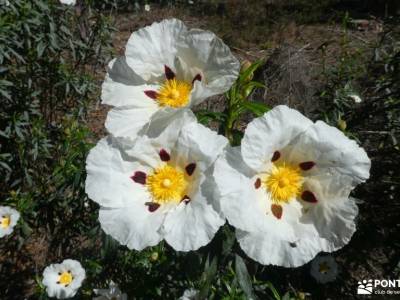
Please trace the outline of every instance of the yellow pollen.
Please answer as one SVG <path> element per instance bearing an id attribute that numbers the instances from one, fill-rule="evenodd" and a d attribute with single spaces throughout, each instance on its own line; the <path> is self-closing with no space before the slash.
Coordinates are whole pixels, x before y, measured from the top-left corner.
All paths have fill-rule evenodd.
<path id="1" fill-rule="evenodd" d="M 168 106 L 176 108 L 185 106 L 188 102 L 190 93 L 192 89 L 192 84 L 185 81 L 181 81 L 174 78 L 175 79 L 166 80 L 160 88 L 157 93 L 157 99 L 160 106 Z"/>
<path id="2" fill-rule="evenodd" d="M 274 165 L 270 173 L 264 181 L 264 184 L 272 196 L 272 200 L 276 203 L 284 202 L 288 202 L 294 197 L 300 195 L 301 190 L 303 182 L 303 177 L 302 177 L 300 168 L 296 166 L 284 165 L 278 166 Z"/>
<path id="3" fill-rule="evenodd" d="M 319 272 L 323 274 L 325 274 L 329 272 L 330 268 L 327 262 L 322 262 L 321 264 L 320 262 L 319 268 Z"/>
<path id="4" fill-rule="evenodd" d="M 185 178 L 184 172 L 181 171 L 168 165 L 162 167 L 155 170 L 151 176 L 150 174 L 147 178 L 146 184 L 149 191 L 153 197 L 153 202 L 157 203 L 162 204 L 173 201 L 179 203 L 184 196 L 188 184 Z"/>
<path id="5" fill-rule="evenodd" d="M 171 180 L 169 179 L 164 179 L 162 184 L 163 186 L 163 187 L 167 188 L 171 186 Z"/>
<path id="6" fill-rule="evenodd" d="M 8 228 L 10 225 L 11 220 L 9 216 L 2 216 L 0 223 L 0 227 L 6 229 L 4 228 Z"/>
<path id="7" fill-rule="evenodd" d="M 65 271 L 60 274 L 62 275 L 59 275 L 59 279 L 58 281 L 59 283 L 64 285 L 68 285 L 72 282 L 73 278 L 72 274 L 70 273 L 72 272 L 67 272 Z"/>

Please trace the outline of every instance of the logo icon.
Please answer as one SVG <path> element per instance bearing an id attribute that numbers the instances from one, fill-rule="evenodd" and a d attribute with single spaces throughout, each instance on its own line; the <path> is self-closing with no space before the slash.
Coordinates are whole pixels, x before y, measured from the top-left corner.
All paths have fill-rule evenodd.
<path id="1" fill-rule="evenodd" d="M 373 290 L 373 280 L 364 280 L 361 282 L 360 280 L 358 283 L 357 294 L 362 294 L 367 295 L 372 294 Z"/>

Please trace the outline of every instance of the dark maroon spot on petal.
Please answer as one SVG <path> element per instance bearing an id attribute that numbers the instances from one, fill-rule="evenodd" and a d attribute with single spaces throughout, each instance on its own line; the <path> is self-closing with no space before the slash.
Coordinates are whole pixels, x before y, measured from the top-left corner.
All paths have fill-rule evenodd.
<path id="1" fill-rule="evenodd" d="M 196 163 L 192 163 L 188 164 L 185 168 L 186 172 L 190 177 L 194 172 L 196 167 Z"/>
<path id="2" fill-rule="evenodd" d="M 60 284 L 60 281 L 55 282 L 58 284 Z"/>
<path id="3" fill-rule="evenodd" d="M 165 75 L 168 81 L 169 80 L 173 79 L 175 78 L 175 74 L 169 67 L 165 65 Z"/>
<path id="4" fill-rule="evenodd" d="M 149 207 L 148 208 L 149 212 L 153 212 L 157 210 L 160 206 L 160 204 L 153 202 L 146 202 L 145 205 Z"/>
<path id="5" fill-rule="evenodd" d="M 198 74 L 193 78 L 192 83 L 193 85 L 195 81 L 201 81 L 202 79 L 202 78 L 201 74 Z"/>
<path id="6" fill-rule="evenodd" d="M 65 287 L 68 287 L 69 285 L 70 284 L 66 284 Z"/>
<path id="7" fill-rule="evenodd" d="M 260 178 L 256 178 L 258 179 L 256 180 L 254 185 L 256 189 L 260 188 L 261 184 L 261 179 Z"/>
<path id="8" fill-rule="evenodd" d="M 185 202 L 183 203 L 188 204 L 191 200 L 189 196 L 187 195 L 186 195 L 182 198 L 181 202 Z"/>
<path id="9" fill-rule="evenodd" d="M 289 242 L 289 245 L 293 248 L 297 247 L 297 244 L 294 242 Z"/>
<path id="10" fill-rule="evenodd" d="M 143 186 L 146 182 L 146 173 L 145 173 L 141 171 L 137 171 L 137 173 L 136 171 L 132 177 L 131 175 L 131 179 L 135 182 L 141 184 L 143 184 Z"/>
<path id="11" fill-rule="evenodd" d="M 281 156 L 280 152 L 279 151 L 275 151 L 272 158 L 271 159 L 272 162 L 274 162 L 278 160 Z"/>
<path id="12" fill-rule="evenodd" d="M 277 219 L 281 219 L 283 211 L 282 206 L 276 204 L 272 204 L 271 207 L 271 211 L 273 214 Z"/>
<path id="13" fill-rule="evenodd" d="M 165 161 L 169 161 L 170 160 L 170 156 L 168 152 L 164 149 L 161 149 L 159 153 L 160 159 L 165 162 Z"/>
<path id="14" fill-rule="evenodd" d="M 156 91 L 148 90 L 144 91 L 144 93 L 149 97 L 155 100 L 155 98 L 156 100 L 158 95 Z"/>
<path id="15" fill-rule="evenodd" d="M 306 171 L 309 170 L 315 166 L 315 162 L 311 161 L 306 161 L 308 162 L 303 162 L 299 164 L 299 166 L 302 170 Z"/>
<path id="16" fill-rule="evenodd" d="M 305 201 L 306 202 L 313 203 L 317 203 L 318 201 L 314 194 L 310 191 L 304 191 L 301 195 L 301 199 Z"/>

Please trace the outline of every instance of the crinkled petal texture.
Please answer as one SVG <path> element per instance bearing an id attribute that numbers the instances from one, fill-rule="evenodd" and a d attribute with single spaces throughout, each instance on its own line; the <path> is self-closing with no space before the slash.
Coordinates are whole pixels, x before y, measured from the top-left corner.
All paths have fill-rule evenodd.
<path id="1" fill-rule="evenodd" d="M 51 264 L 50 266 L 46 267 L 43 273 L 43 279 L 42 284 L 46 287 L 46 291 L 49 297 L 55 297 L 58 299 L 65 299 L 74 297 L 76 294 L 86 276 L 85 271 L 79 262 L 75 260 L 69 259 L 65 259 L 62 263 L 58 264 Z M 68 281 L 64 283 L 60 278 L 63 274 L 69 274 L 70 282 Z"/>
<path id="2" fill-rule="evenodd" d="M 210 32 L 197 29 L 188 29 L 180 20 L 170 19 L 143 28 L 133 33 L 128 42 L 126 48 L 125 56 L 115 59 L 110 62 L 105 80 L 102 87 L 102 102 L 116 107 L 110 111 L 106 124 L 107 130 L 116 137 L 130 138 L 139 132 L 141 128 L 153 125 L 154 116 L 157 111 L 169 109 L 176 110 L 184 109 L 200 103 L 208 97 L 223 93 L 228 90 L 237 78 L 240 66 L 239 62 L 232 54 L 227 46 L 216 36 Z"/>
<path id="3" fill-rule="evenodd" d="M 86 191 L 91 199 L 101 205 L 99 219 L 104 231 L 129 248 L 139 250 L 155 245 L 164 239 L 175 249 L 181 251 L 194 250 L 208 244 L 224 221 L 213 205 L 214 199 L 210 189 L 215 187 L 208 185 L 205 179 L 212 165 L 227 144 L 227 140 L 209 129 L 197 123 L 187 123 L 178 133 L 169 127 L 156 138 L 142 137 L 137 139 L 135 143 L 124 148 L 111 137 L 105 138 L 99 142 L 95 148 L 91 150 L 87 160 L 87 170 Z"/>
<path id="4" fill-rule="evenodd" d="M 1 238 L 12 233 L 20 217 L 20 213 L 16 210 L 10 207 L 6 206 L 0 206 L 0 238 Z"/>
<path id="5" fill-rule="evenodd" d="M 353 199 L 348 196 L 357 183 L 364 181 L 369 177 L 370 161 L 364 150 L 337 130 L 321 122 L 313 123 L 298 112 L 284 106 L 279 106 L 250 123 L 243 138 L 241 148 L 227 149 L 221 157 L 215 162 L 214 177 L 218 192 L 220 208 L 230 224 L 237 228 L 237 237 L 241 247 L 251 258 L 263 264 L 270 264 L 288 267 L 295 267 L 305 264 L 321 251 L 330 252 L 337 250 L 348 243 L 356 229 L 354 221 L 358 213 L 358 209 Z"/>

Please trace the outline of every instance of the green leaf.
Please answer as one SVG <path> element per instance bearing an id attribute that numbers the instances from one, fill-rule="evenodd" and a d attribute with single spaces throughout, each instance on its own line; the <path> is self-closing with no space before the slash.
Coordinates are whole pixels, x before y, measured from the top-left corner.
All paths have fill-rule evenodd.
<path id="1" fill-rule="evenodd" d="M 243 82 L 247 80 L 246 79 L 260 67 L 264 62 L 263 60 L 259 60 L 255 62 L 243 72 L 239 75 L 239 82 Z"/>
<path id="2" fill-rule="evenodd" d="M 238 282 L 240 286 L 246 295 L 250 300 L 255 299 L 253 300 L 258 299 L 253 290 L 251 278 L 249 274 L 246 266 L 242 258 L 238 255 L 236 255 L 235 260 L 235 269 L 237 277 Z"/>
<path id="3" fill-rule="evenodd" d="M 281 297 L 278 292 L 275 288 L 271 282 L 267 281 L 266 284 L 272 293 L 275 299 L 277 300 L 281 300 Z"/>
<path id="4" fill-rule="evenodd" d="M 253 113 L 258 117 L 262 116 L 265 113 L 270 110 L 270 107 L 267 105 L 263 103 L 259 102 L 254 102 L 246 101 L 242 103 L 242 107 L 249 111 Z"/>
<path id="5" fill-rule="evenodd" d="M 200 291 L 198 297 L 200 299 L 206 299 L 209 294 L 211 287 L 213 281 L 217 272 L 217 257 L 214 257 L 210 265 L 209 261 L 209 257 L 207 257 L 207 260 L 205 264 L 205 269 L 202 275 L 202 279 L 203 283 L 200 289 Z"/>

